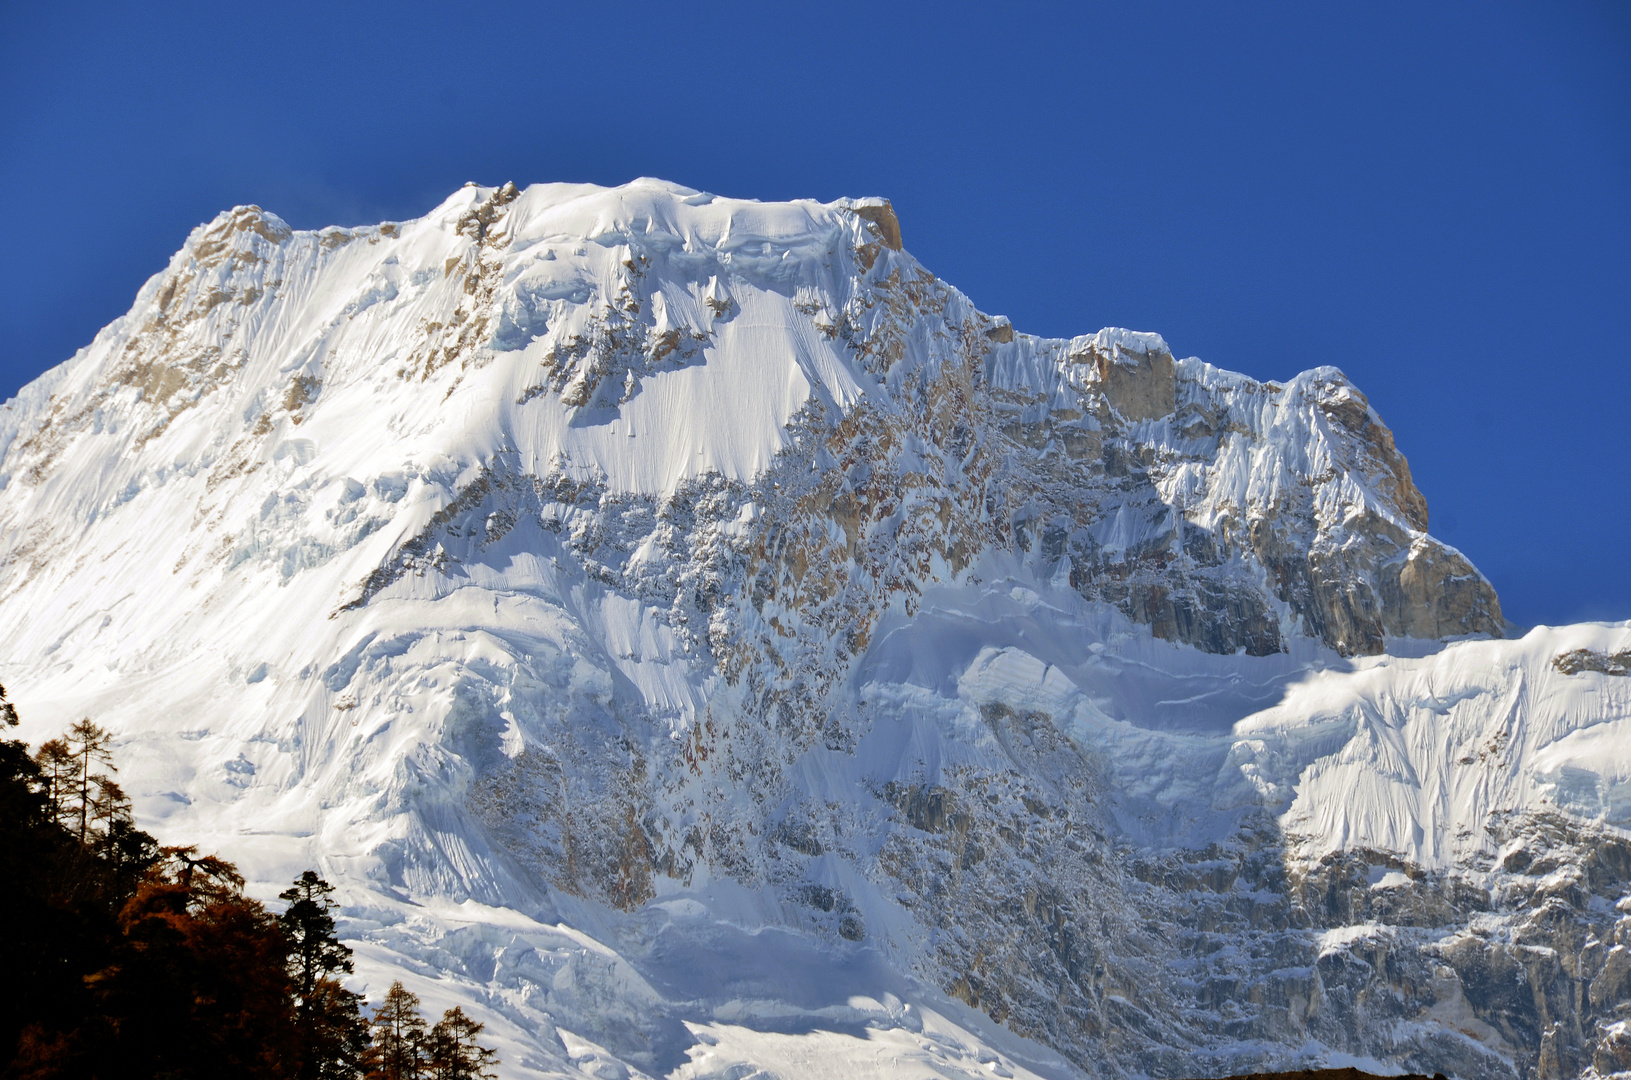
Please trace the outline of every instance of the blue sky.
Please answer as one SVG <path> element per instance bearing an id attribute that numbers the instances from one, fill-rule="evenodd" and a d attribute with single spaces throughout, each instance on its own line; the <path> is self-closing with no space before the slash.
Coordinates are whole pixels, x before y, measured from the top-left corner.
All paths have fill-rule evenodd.
<path id="1" fill-rule="evenodd" d="M 907 247 L 935 272 L 1026 332 L 1065 336 L 1115 324 L 1162 332 L 1177 351 L 1267 379 L 1330 363 L 1353 377 L 1394 431 L 1431 506 L 1434 532 L 1464 550 L 1497 585 L 1510 618 L 1522 624 L 1631 616 L 1631 4 L 1601 3 L 981 5 L 943 4 L 291 4 L 0 4 L 0 398 L 72 353 L 121 312 L 195 225 L 234 203 L 259 203 L 301 228 L 418 216 L 463 182 L 620 181 L 649 174 L 728 195 L 769 199 L 881 194 L 895 201 Z"/>

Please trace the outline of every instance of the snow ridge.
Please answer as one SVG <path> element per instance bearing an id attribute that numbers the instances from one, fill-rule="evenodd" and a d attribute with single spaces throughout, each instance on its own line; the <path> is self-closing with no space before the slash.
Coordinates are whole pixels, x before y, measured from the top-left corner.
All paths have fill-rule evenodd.
<path id="1" fill-rule="evenodd" d="M 1172 1075 L 1350 1060 L 1469 1076 L 1565 1075 L 1630 1068 L 1631 684 L 1610 664 L 1553 660 L 1625 653 L 1631 624 L 1542 629 L 1505 641 L 1498 599 L 1476 567 L 1429 534 L 1427 507 L 1381 418 L 1336 368 L 1265 383 L 1173 355 L 1161 336 L 1114 329 L 1061 341 L 1020 334 L 918 265 L 886 200 L 758 204 L 646 179 L 623 185 L 467 186 L 417 221 L 303 232 L 252 206 L 201 225 L 122 319 L 0 409 L 0 660 L 35 739 L 88 712 L 113 728 L 142 819 L 232 856 L 266 895 L 309 864 L 339 883 L 368 986 L 403 975 L 430 1004 L 461 1002 L 500 1032 L 512 1075 L 808 1075 L 917 1067 L 935 1075 Z"/>

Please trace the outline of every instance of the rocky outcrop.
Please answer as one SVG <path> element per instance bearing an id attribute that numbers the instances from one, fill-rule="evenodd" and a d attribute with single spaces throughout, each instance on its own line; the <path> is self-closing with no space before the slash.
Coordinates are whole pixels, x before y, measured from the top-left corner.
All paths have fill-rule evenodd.
<path id="1" fill-rule="evenodd" d="M 1578 649 L 1556 656 L 1552 665 L 1560 672 L 1566 675 L 1573 675 L 1585 672 L 1596 672 L 1609 675 L 1623 676 L 1631 673 L 1631 649 L 1608 654 L 1586 649 Z"/>
<path id="2" fill-rule="evenodd" d="M 1176 356 L 1158 335 L 1111 329 L 1067 340 L 1037 339 L 990 315 L 912 259 L 886 201 L 753 205 L 647 181 L 621 188 L 465 189 L 420 222 L 303 234 L 250 207 L 202 227 L 126 318 L 0 427 L 0 642 L 65 702 L 97 671 L 187 682 L 156 709 L 119 697 L 159 777 L 143 795 L 179 816 L 231 804 L 234 822 L 285 822 L 289 851 L 324 851 L 384 908 L 426 896 L 588 919 L 646 959 L 688 905 L 806 935 L 824 950 L 872 950 L 935 991 L 1059 1051 L 1085 1075 L 1219 1075 L 1308 1062 L 1323 1049 L 1478 1079 L 1616 1069 L 1626 1047 L 1626 869 L 1618 789 L 1525 732 L 1525 708 L 1548 710 L 1548 740 L 1615 717 L 1521 696 L 1625 673 L 1624 642 L 1603 634 L 1548 645 L 1540 664 L 1491 650 L 1417 674 L 1382 654 L 1392 639 L 1498 638 L 1504 625 L 1493 588 L 1461 554 L 1429 535 L 1427 506 L 1381 417 L 1340 372 L 1326 367 L 1267 383 Z M 1299 793 L 1349 767 L 1354 806 L 1301 806 Z M 560 990 L 530 968 L 505 985 L 508 1003 Z M 361 906 L 367 934 L 433 916 Z M 496 945 L 465 976 L 486 986 L 507 962 Z M 625 1042 L 658 1061 L 637 1016 Z"/>

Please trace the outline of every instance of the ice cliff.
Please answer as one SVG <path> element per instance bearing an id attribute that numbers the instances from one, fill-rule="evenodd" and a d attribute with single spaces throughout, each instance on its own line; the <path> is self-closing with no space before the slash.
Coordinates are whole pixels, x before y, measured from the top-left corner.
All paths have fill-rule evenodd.
<path id="1" fill-rule="evenodd" d="M 982 311 L 911 258 L 887 201 L 751 203 L 644 179 L 625 186 L 466 187 L 418 221 L 302 233 L 253 206 L 202 225 L 122 319 L 0 409 L 0 668 L 36 739 L 88 712 L 117 732 L 124 783 L 158 831 L 220 848 L 267 894 L 309 864 L 337 881 L 370 989 L 401 976 L 431 1002 L 463 1003 L 501 1035 L 508 1076 L 916 1075 L 1188 1076 L 1321 1061 L 1481 1077 L 1560 1077 L 1631 1069 L 1631 718 L 1631 623 L 1541 629 L 1507 640 L 1496 593 L 1464 556 L 1429 535 L 1427 506 L 1388 430 L 1360 392 L 1332 367 L 1265 383 L 1173 355 L 1160 336 L 1113 329 L 1065 341 L 1035 338 Z M 1295 345 L 1270 343 L 1263 367 L 1299 366 Z"/>

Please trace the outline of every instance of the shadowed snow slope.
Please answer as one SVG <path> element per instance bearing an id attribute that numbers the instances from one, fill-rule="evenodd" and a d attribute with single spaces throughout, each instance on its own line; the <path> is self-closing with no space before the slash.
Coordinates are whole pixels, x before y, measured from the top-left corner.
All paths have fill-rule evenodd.
<path id="1" fill-rule="evenodd" d="M 253 206 L 201 226 L 123 318 L 0 410 L 0 666 L 35 740 L 88 713 L 116 732 L 122 779 L 157 832 L 221 849 L 267 897 L 308 865 L 336 881 L 369 993 L 400 977 L 437 1009 L 458 1002 L 491 1026 L 509 1076 L 1187 1076 L 1324 1062 L 1488 1078 L 1631 1070 L 1631 677 L 1631 625 L 1591 624 L 1506 638 L 1495 592 L 1463 555 L 1429 536 L 1427 507 L 1381 419 L 1335 368 L 1266 384 L 1172 355 L 1160 336 L 1110 329 L 1064 342 L 1019 334 L 919 266 L 882 199 L 757 204 L 643 179 L 625 186 L 466 187 L 419 221 L 301 233 Z"/>

